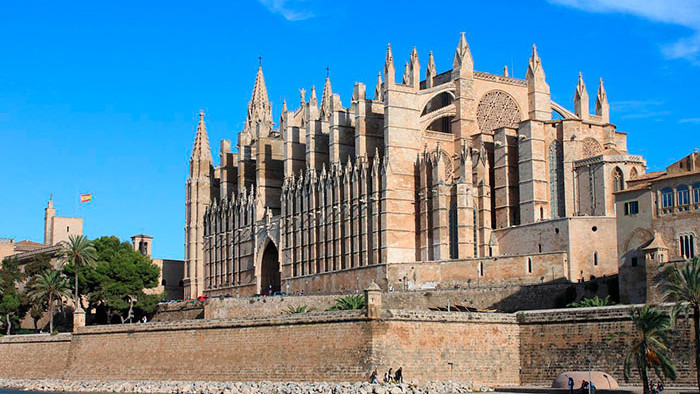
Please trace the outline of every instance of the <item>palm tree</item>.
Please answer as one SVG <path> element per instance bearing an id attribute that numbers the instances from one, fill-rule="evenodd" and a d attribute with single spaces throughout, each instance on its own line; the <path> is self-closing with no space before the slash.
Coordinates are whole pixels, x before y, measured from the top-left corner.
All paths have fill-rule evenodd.
<path id="1" fill-rule="evenodd" d="M 79 235 L 69 235 L 69 242 L 64 242 L 61 249 L 62 256 L 62 263 L 68 263 L 73 264 L 75 280 L 75 297 L 74 299 L 76 311 L 81 309 L 79 296 L 78 283 L 78 277 L 80 268 L 93 267 L 95 266 L 96 256 L 96 251 L 93 245 L 85 236 Z"/>
<path id="2" fill-rule="evenodd" d="M 32 282 L 32 287 L 28 294 L 34 301 L 40 303 L 47 299 L 50 317 L 50 327 L 49 332 L 53 333 L 54 307 L 54 301 L 70 297 L 70 290 L 68 280 L 58 270 L 51 270 L 37 274 Z"/>
<path id="3" fill-rule="evenodd" d="M 693 259 L 685 262 L 680 265 L 675 264 L 667 266 L 661 285 L 663 290 L 663 294 L 666 301 L 675 303 L 671 315 L 674 322 L 679 314 L 683 314 L 687 315 L 691 310 L 694 328 L 695 352 L 696 374 L 698 385 L 700 389 L 700 260 L 697 256 Z"/>
<path id="4" fill-rule="evenodd" d="M 670 338 L 673 334 L 671 327 L 671 319 L 669 315 L 652 307 L 645 305 L 642 309 L 635 308 L 630 312 L 635 331 L 632 339 L 631 348 L 624 358 L 624 379 L 628 383 L 631 373 L 631 369 L 633 361 L 642 380 L 644 393 L 649 394 L 649 376 L 648 371 L 650 367 L 662 382 L 665 376 L 675 382 L 677 375 L 675 366 L 666 354 Z M 611 337 L 627 335 L 629 333 L 618 333 Z"/>

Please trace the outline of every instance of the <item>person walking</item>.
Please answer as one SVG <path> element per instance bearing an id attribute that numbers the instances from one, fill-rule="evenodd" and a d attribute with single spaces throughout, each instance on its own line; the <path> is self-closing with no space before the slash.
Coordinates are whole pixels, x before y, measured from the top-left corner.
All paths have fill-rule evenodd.
<path id="1" fill-rule="evenodd" d="M 392 374 L 393 369 L 391 368 L 389 368 L 389 369 L 385 375 L 384 378 L 384 382 L 387 383 L 391 383 L 393 377 Z"/>
<path id="2" fill-rule="evenodd" d="M 379 383 L 377 370 L 375 369 L 371 374 L 370 379 L 370 383 L 372 384 Z"/>
<path id="3" fill-rule="evenodd" d="M 396 372 L 395 374 L 394 381 L 396 383 L 401 383 L 403 382 L 402 371 L 402 367 L 399 367 Z"/>

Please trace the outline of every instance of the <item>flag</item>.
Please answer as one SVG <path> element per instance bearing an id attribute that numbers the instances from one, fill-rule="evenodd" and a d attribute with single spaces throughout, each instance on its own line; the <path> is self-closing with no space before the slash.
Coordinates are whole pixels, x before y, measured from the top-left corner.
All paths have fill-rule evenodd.
<path id="1" fill-rule="evenodd" d="M 92 199 L 92 194 L 81 194 L 80 197 L 80 201 L 81 203 L 90 202 Z"/>

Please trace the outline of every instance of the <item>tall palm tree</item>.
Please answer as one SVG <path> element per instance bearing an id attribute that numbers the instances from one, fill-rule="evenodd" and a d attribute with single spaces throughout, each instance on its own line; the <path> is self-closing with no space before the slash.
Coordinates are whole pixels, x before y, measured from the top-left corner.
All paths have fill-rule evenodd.
<path id="1" fill-rule="evenodd" d="M 54 301 L 71 297 L 68 279 L 62 275 L 60 271 L 55 270 L 51 270 L 37 274 L 32 282 L 32 287 L 28 294 L 36 302 L 42 302 L 47 299 L 50 317 L 50 328 L 49 332 L 53 333 L 54 309 Z"/>
<path id="2" fill-rule="evenodd" d="M 668 265 L 665 271 L 661 284 L 663 291 L 664 297 L 666 301 L 675 303 L 671 314 L 673 321 L 681 314 L 688 315 L 692 310 L 692 316 L 694 328 L 695 352 L 696 374 L 699 390 L 700 388 L 700 259 L 696 257 L 693 259 L 685 262 L 679 265 L 678 264 Z"/>
<path id="3" fill-rule="evenodd" d="M 80 235 L 69 235 L 69 242 L 64 242 L 61 249 L 62 256 L 62 264 L 71 263 L 74 269 L 75 283 L 75 295 L 74 299 L 76 311 L 81 309 L 78 286 L 78 277 L 80 268 L 94 267 L 97 256 L 96 255 L 96 251 L 94 247 L 87 237 Z"/>
<path id="4" fill-rule="evenodd" d="M 633 361 L 642 380 L 644 393 L 649 394 L 649 369 L 652 369 L 659 379 L 663 381 L 665 377 L 675 381 L 677 377 L 676 368 L 667 355 L 669 341 L 673 333 L 671 326 L 671 319 L 669 315 L 652 307 L 645 305 L 642 309 L 634 308 L 631 313 L 634 329 L 634 334 L 631 344 L 631 348 L 624 358 L 624 381 L 629 381 Z M 625 336 L 629 333 L 619 333 L 612 336 Z"/>

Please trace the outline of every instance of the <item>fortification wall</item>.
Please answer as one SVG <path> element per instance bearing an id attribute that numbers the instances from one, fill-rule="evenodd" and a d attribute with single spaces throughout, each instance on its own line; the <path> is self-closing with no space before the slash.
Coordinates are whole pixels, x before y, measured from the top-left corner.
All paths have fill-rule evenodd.
<path id="1" fill-rule="evenodd" d="M 371 324 L 373 341 L 372 365 L 380 371 L 385 371 L 389 368 L 403 367 L 404 376 L 410 381 L 423 381 L 446 380 L 469 381 L 493 385 L 519 385 L 519 349 L 518 326 L 514 314 L 470 314 L 455 312 L 424 312 L 391 310 L 380 320 L 375 321 Z"/>
<path id="2" fill-rule="evenodd" d="M 585 360 L 589 358 L 592 362 L 592 369 L 607 372 L 613 376 L 620 384 L 624 384 L 623 373 L 624 358 L 628 348 L 629 334 L 608 341 L 609 336 L 616 333 L 633 333 L 633 328 L 630 316 L 630 306 L 623 305 L 603 308 L 586 308 L 519 312 L 517 315 L 520 331 L 521 383 L 525 385 L 548 385 L 555 376 L 564 371 L 579 370 L 588 370 Z M 680 320 L 675 328 L 679 335 L 673 340 L 669 353 L 678 370 L 678 381 L 673 384 L 679 386 L 696 386 L 694 355 L 694 348 L 691 331 L 692 323 L 690 319 Z M 635 370 L 631 384 L 641 384 Z"/>
<path id="3" fill-rule="evenodd" d="M 4 378 L 32 378 L 36 377 L 49 378 L 62 378 L 66 369 L 71 341 L 71 334 L 59 334 L 55 335 L 45 334 L 36 334 L 34 335 L 10 336 L 0 337 L 0 376 Z"/>
<path id="4" fill-rule="evenodd" d="M 372 341 L 363 316 L 358 312 L 339 312 L 330 314 L 220 321 L 190 321 L 182 323 L 160 323 L 85 327 L 74 334 L 71 355 L 66 375 L 70 379 L 124 379 L 274 381 L 294 380 L 299 381 L 354 381 L 366 379 L 369 367 L 366 363 Z"/>

